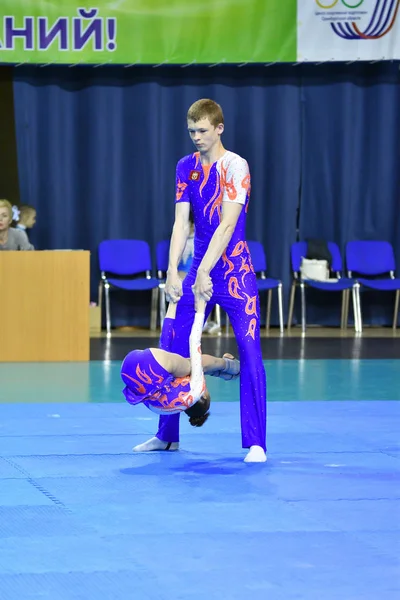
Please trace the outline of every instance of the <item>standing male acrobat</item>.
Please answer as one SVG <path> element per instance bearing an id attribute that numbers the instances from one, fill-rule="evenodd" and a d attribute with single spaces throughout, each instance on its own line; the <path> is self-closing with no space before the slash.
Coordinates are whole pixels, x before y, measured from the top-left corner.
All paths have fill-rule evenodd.
<path id="1" fill-rule="evenodd" d="M 172 351 L 185 357 L 189 357 L 189 337 L 195 314 L 195 302 L 201 299 L 207 301 L 206 319 L 215 304 L 219 304 L 229 316 L 238 345 L 241 368 L 240 381 L 240 396 L 242 447 L 249 449 L 244 462 L 266 462 L 266 379 L 260 344 L 260 309 L 256 278 L 245 236 L 245 227 L 250 195 L 250 175 L 247 162 L 238 155 L 224 148 L 221 139 L 224 128 L 224 119 L 221 107 L 214 100 L 200 99 L 190 107 L 187 115 L 188 131 L 197 151 L 178 161 L 176 172 L 176 211 L 171 242 L 166 287 L 167 300 L 178 304 L 176 313 Z M 179 415 L 160 416 L 159 429 L 156 436 L 134 448 L 136 452 L 160 450 L 177 450 L 179 446 Z M 195 220 L 194 256 L 192 266 L 183 283 L 179 277 L 177 268 L 188 237 L 190 206 Z"/>

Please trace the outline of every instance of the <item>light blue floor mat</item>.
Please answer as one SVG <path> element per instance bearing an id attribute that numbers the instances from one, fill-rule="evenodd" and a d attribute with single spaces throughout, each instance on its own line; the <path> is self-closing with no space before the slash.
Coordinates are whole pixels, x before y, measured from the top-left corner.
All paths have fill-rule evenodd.
<path id="1" fill-rule="evenodd" d="M 0 407 L 0 600 L 202 600 L 208 598 L 221 600 L 398 600 L 400 596 L 400 402 L 400 362 L 393 361 L 309 361 L 279 361 L 267 363 L 271 401 L 268 407 L 268 464 L 245 465 L 241 445 L 237 382 L 211 381 L 212 416 L 202 430 L 192 429 L 184 418 L 180 452 L 133 455 L 130 448 L 155 432 L 157 417 L 143 407 L 131 407 L 122 401 L 117 363 L 80 365 L 0 365 L 2 403 Z M 26 375 L 16 377 L 19 368 Z"/>

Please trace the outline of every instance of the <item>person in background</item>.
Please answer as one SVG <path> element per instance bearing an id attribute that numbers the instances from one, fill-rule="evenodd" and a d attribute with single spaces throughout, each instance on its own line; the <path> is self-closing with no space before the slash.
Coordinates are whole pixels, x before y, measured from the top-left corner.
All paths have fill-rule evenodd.
<path id="1" fill-rule="evenodd" d="M 34 247 L 30 244 L 27 236 L 25 232 L 11 227 L 11 225 L 13 218 L 13 211 L 11 203 L 7 200 L 1 198 L 0 203 L 0 251 L 5 250 L 17 251 L 20 250 L 34 250 Z"/>
<path id="2" fill-rule="evenodd" d="M 23 205 L 19 207 L 19 216 L 18 220 L 15 225 L 15 229 L 19 230 L 24 231 L 29 241 L 28 231 L 27 230 L 32 228 L 36 222 L 36 217 L 37 213 L 35 208 L 31 206 L 27 205 Z"/>

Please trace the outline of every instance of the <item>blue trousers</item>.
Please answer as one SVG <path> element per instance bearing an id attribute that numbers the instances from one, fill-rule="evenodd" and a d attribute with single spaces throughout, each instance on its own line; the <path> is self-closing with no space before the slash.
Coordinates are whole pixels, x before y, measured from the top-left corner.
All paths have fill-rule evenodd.
<path id="1" fill-rule="evenodd" d="M 233 273 L 227 278 L 223 272 L 214 272 L 210 272 L 213 282 L 213 294 L 211 301 L 207 303 L 206 319 L 216 303 L 228 313 L 238 346 L 241 372 L 240 376 L 240 405 L 242 440 L 242 448 L 248 448 L 255 444 L 266 450 L 266 377 L 262 357 L 260 341 L 260 308 L 256 277 L 252 272 L 243 276 Z M 178 303 L 175 320 L 165 319 L 160 341 L 161 347 L 189 358 L 189 337 L 195 314 L 194 297 L 191 287 L 194 283 L 196 276 L 196 271 L 193 266 L 183 282 L 183 295 Z M 179 414 L 160 417 L 157 438 L 167 442 L 179 442 Z"/>

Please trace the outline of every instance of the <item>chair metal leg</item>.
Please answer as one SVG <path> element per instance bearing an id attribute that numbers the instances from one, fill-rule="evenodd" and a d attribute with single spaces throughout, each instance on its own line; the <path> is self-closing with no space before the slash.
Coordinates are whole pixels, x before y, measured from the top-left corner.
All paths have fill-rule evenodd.
<path id="1" fill-rule="evenodd" d="M 165 288 L 165 284 L 160 284 L 159 289 L 159 300 L 160 308 L 159 306 L 160 325 L 160 329 L 162 329 L 166 314 L 166 299 Z"/>
<path id="2" fill-rule="evenodd" d="M 157 287 L 152 289 L 151 298 L 151 311 L 150 324 L 150 328 L 151 332 L 156 330 L 157 322 L 157 314 L 158 296 L 159 288 Z"/>
<path id="3" fill-rule="evenodd" d="M 107 334 L 111 334 L 111 329 L 110 308 L 110 303 L 109 292 L 110 286 L 107 282 L 104 286 L 105 290 L 105 297 L 106 317 L 106 328 Z"/>
<path id="4" fill-rule="evenodd" d="M 350 292 L 350 290 L 345 290 L 345 305 L 344 324 L 344 329 L 347 329 L 348 327 L 349 306 Z"/>
<path id="5" fill-rule="evenodd" d="M 360 291 L 360 285 L 358 284 L 356 284 L 356 297 L 357 301 L 358 317 L 358 323 L 359 333 L 362 333 L 362 317 L 361 310 Z"/>
<path id="6" fill-rule="evenodd" d="M 281 282 L 278 286 L 277 290 L 278 296 L 278 307 L 279 315 L 280 333 L 283 334 L 284 332 L 283 313 L 283 309 L 282 288 L 282 284 Z"/>
<path id="7" fill-rule="evenodd" d="M 400 294 L 400 290 L 397 290 L 396 293 L 395 304 L 393 320 L 393 329 L 395 330 L 397 327 L 398 316 L 399 308 Z"/>
<path id="8" fill-rule="evenodd" d="M 268 289 L 267 299 L 267 303 L 266 322 L 266 331 L 269 331 L 270 327 L 271 304 L 272 302 L 272 289 L 270 289 L 269 291 Z"/>
<path id="9" fill-rule="evenodd" d="M 104 281 L 100 280 L 98 288 L 98 304 L 100 312 L 100 328 L 101 330 L 102 322 L 102 315 L 103 295 L 103 282 Z"/>
<path id="10" fill-rule="evenodd" d="M 103 284 L 102 280 L 100 280 L 98 288 L 98 304 L 101 311 L 102 306 L 103 294 Z"/>
<path id="11" fill-rule="evenodd" d="M 341 313 L 341 323 L 340 325 L 341 329 L 344 329 L 345 323 L 345 318 L 346 298 L 346 290 L 343 290 L 342 293 Z"/>
<path id="12" fill-rule="evenodd" d="M 230 325 L 230 321 L 229 316 L 226 312 L 226 320 L 225 333 L 228 334 L 229 334 Z"/>
<path id="13" fill-rule="evenodd" d="M 362 319 L 361 315 L 360 292 L 360 288 L 359 284 L 355 284 L 352 289 L 353 307 L 354 316 L 355 324 L 355 331 L 358 333 L 362 333 Z"/>
<path id="14" fill-rule="evenodd" d="M 296 283 L 297 282 L 293 281 L 291 289 L 290 297 L 289 310 L 288 320 L 287 327 L 289 331 L 292 325 L 293 315 L 295 297 L 296 289 Z"/>
<path id="15" fill-rule="evenodd" d="M 219 327 L 221 330 L 221 310 L 219 305 L 217 303 L 215 306 L 215 319 L 216 323 Z"/>
<path id="16" fill-rule="evenodd" d="M 352 302 L 353 306 L 354 322 L 355 330 L 357 333 L 359 328 L 358 311 L 358 306 L 357 299 L 356 294 L 357 296 L 356 288 L 357 287 L 353 286 L 352 291 Z"/>
<path id="17" fill-rule="evenodd" d="M 302 332 L 305 333 L 306 329 L 306 311 L 305 290 L 305 285 L 302 281 L 300 284 L 301 296 L 301 314 Z"/>

